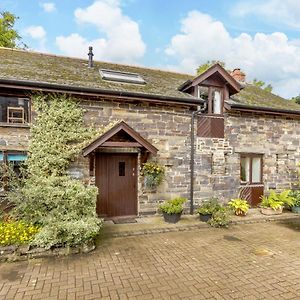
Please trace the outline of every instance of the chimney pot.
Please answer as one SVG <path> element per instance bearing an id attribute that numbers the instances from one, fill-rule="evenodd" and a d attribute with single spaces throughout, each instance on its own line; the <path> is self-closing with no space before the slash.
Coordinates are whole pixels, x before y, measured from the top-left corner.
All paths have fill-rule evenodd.
<path id="1" fill-rule="evenodd" d="M 88 55 L 89 59 L 88 63 L 88 67 L 91 68 L 93 67 L 93 55 L 94 57 L 93 51 L 93 47 L 91 46 L 89 46 L 89 51 Z"/>
<path id="2" fill-rule="evenodd" d="M 246 78 L 246 74 L 243 72 L 242 72 L 240 68 L 235 68 L 230 74 L 233 78 L 239 82 L 245 82 Z"/>

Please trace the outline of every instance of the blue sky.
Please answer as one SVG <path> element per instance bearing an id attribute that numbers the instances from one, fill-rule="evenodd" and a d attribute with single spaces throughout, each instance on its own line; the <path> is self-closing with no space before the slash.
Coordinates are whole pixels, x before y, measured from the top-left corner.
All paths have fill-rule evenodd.
<path id="1" fill-rule="evenodd" d="M 248 81 L 258 78 L 272 84 L 276 93 L 289 98 L 300 93 L 300 4 L 298 0 L 267 0 L 263 1 L 253 0 L 174 0 L 170 1 L 154 0 L 67 0 L 63 1 L 3 0 L 0 3 L 0 10 L 8 10 L 20 17 L 16 26 L 24 41 L 32 50 L 78 57 L 86 57 L 88 44 L 94 46 L 95 59 L 130 64 L 136 64 L 150 67 L 166 69 L 193 74 L 198 65 L 212 59 L 225 61 L 228 68 L 240 67 L 246 72 Z"/>

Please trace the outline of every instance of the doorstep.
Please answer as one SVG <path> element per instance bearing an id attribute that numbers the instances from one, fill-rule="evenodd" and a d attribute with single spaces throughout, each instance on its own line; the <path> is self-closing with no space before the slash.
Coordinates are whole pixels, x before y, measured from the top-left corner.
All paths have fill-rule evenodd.
<path id="1" fill-rule="evenodd" d="M 103 236 L 110 237 L 117 237 L 132 236 L 167 232 L 178 231 L 187 231 L 195 229 L 208 228 L 211 226 L 199 220 L 199 214 L 195 215 L 183 215 L 178 223 L 174 224 L 166 223 L 162 216 L 158 215 L 143 217 L 136 217 L 136 223 L 120 224 L 115 224 L 110 220 L 104 222 L 103 232 Z M 242 217 L 233 215 L 231 218 L 231 224 L 245 224 L 269 222 L 273 222 L 300 218 L 300 214 L 295 214 L 289 211 L 286 211 L 280 215 L 268 216 L 261 214 L 258 208 L 249 209 L 247 216 Z"/>

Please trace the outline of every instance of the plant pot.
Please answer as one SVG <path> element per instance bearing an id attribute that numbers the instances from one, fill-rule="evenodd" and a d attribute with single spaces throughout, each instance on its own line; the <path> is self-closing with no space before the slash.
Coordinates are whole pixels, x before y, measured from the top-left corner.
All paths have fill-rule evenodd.
<path id="1" fill-rule="evenodd" d="M 239 216 L 243 217 L 247 215 L 247 212 L 239 211 L 235 211 L 235 215 L 238 216 Z"/>
<path id="2" fill-rule="evenodd" d="M 295 213 L 300 213 L 300 206 L 293 206 L 292 208 L 292 212 Z"/>
<path id="3" fill-rule="evenodd" d="M 165 222 L 170 223 L 177 223 L 180 219 L 182 213 L 174 214 L 168 214 L 164 212 L 163 211 L 163 215 Z"/>
<path id="4" fill-rule="evenodd" d="M 212 215 L 213 214 L 199 214 L 200 218 L 200 221 L 205 222 L 207 222 L 211 219 Z"/>
<path id="5" fill-rule="evenodd" d="M 277 215 L 282 214 L 283 208 L 284 207 L 280 207 L 277 209 L 273 209 L 269 207 L 266 208 L 262 207 L 261 209 L 261 213 L 265 215 Z"/>

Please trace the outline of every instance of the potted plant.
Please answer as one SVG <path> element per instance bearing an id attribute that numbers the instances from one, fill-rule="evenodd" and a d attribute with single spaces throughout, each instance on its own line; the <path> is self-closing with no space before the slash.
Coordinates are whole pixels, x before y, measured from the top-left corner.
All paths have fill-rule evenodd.
<path id="1" fill-rule="evenodd" d="M 177 223 L 179 220 L 183 211 L 183 205 L 187 200 L 188 199 L 178 197 L 167 201 L 161 205 L 159 207 L 163 214 L 164 218 L 165 221 L 169 223 Z"/>
<path id="2" fill-rule="evenodd" d="M 220 204 L 219 204 L 217 199 L 216 198 L 212 198 L 207 201 L 203 202 L 199 207 L 197 211 L 198 215 L 199 213 L 200 220 L 204 222 L 208 222 L 211 218 L 214 212 L 220 208 Z"/>
<path id="3" fill-rule="evenodd" d="M 261 209 L 261 213 L 267 215 L 274 215 L 281 214 L 283 210 L 283 208 L 285 204 L 291 206 L 293 202 L 293 199 L 290 194 L 290 190 L 285 190 L 280 193 L 276 193 L 275 191 L 271 190 L 269 196 L 262 196 Z"/>
<path id="4" fill-rule="evenodd" d="M 293 199 L 293 202 L 291 206 L 292 210 L 292 212 L 296 213 L 300 213 L 300 190 L 296 191 L 291 191 L 290 194 Z"/>
<path id="5" fill-rule="evenodd" d="M 213 212 L 211 219 L 208 222 L 209 225 L 213 227 L 219 227 L 217 228 L 224 227 L 228 227 L 228 226 L 230 222 L 230 216 L 229 209 L 228 207 L 220 206 Z"/>
<path id="6" fill-rule="evenodd" d="M 161 184 L 164 178 L 165 171 L 164 167 L 159 164 L 155 162 L 148 162 L 143 164 L 141 170 L 141 174 L 144 178 L 144 183 L 145 187 L 150 189 L 154 189 Z"/>
<path id="7" fill-rule="evenodd" d="M 237 199 L 233 199 L 228 202 L 229 207 L 233 209 L 235 214 L 235 215 L 242 216 L 246 216 L 247 213 L 250 207 L 247 201 L 239 198 L 235 198 Z"/>

